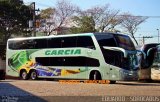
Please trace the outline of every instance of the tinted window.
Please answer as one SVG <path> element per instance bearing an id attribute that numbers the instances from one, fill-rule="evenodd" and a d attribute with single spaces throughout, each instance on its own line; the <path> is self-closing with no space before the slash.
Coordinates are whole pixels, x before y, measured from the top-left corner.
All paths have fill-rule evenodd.
<path id="1" fill-rule="evenodd" d="M 61 48 L 61 38 L 49 38 L 48 41 L 48 48 Z M 47 46 L 46 45 L 46 47 L 47 47 Z"/>
<path id="2" fill-rule="evenodd" d="M 35 44 L 35 49 L 37 49 L 46 48 L 47 46 L 47 39 L 36 39 L 34 40 Z"/>
<path id="3" fill-rule="evenodd" d="M 121 63 L 122 65 L 121 60 L 123 56 L 123 53 L 118 51 L 114 51 L 110 50 L 102 49 L 102 52 L 106 63 L 116 66 L 121 67 Z"/>
<path id="4" fill-rule="evenodd" d="M 26 43 L 26 47 L 23 48 L 25 49 L 34 49 L 35 43 L 34 39 L 29 39 L 31 40 L 27 40 Z"/>
<path id="5" fill-rule="evenodd" d="M 13 41 L 9 41 L 8 44 L 9 49 L 14 49 L 14 42 Z"/>
<path id="6" fill-rule="evenodd" d="M 30 49 L 34 48 L 34 40 L 19 40 L 15 41 L 9 41 L 9 49 L 17 50 L 18 49 Z"/>
<path id="7" fill-rule="evenodd" d="M 127 50 L 135 50 L 135 47 L 132 41 L 129 36 L 123 35 L 117 35 L 119 34 L 115 35 L 115 36 L 117 40 L 117 44 L 118 42 L 119 47 L 123 48 Z"/>
<path id="8" fill-rule="evenodd" d="M 40 64 L 40 65 L 47 66 L 85 66 L 98 67 L 100 66 L 99 61 L 96 59 L 84 57 L 37 57 L 36 60 L 36 62 Z"/>
<path id="9" fill-rule="evenodd" d="M 71 47 L 76 47 L 77 39 L 77 37 L 65 37 L 64 38 L 63 37 L 61 41 L 62 45 L 62 48 Z"/>
<path id="10" fill-rule="evenodd" d="M 107 46 L 116 47 L 117 45 L 117 44 L 114 38 L 113 34 L 96 34 L 95 36 L 100 46 Z"/>
<path id="11" fill-rule="evenodd" d="M 37 39 L 25 40 L 9 41 L 9 48 L 12 49 L 16 50 L 21 49 L 34 49 L 49 48 L 60 48 L 75 47 L 82 47 L 95 49 L 95 47 L 91 37 L 89 36 L 82 36 L 78 37 L 67 37 L 57 38 L 53 38 Z"/>
<path id="12" fill-rule="evenodd" d="M 77 47 L 83 47 L 88 48 L 95 49 L 95 48 L 92 38 L 89 36 L 80 36 L 79 38 L 78 36 L 77 43 Z"/>

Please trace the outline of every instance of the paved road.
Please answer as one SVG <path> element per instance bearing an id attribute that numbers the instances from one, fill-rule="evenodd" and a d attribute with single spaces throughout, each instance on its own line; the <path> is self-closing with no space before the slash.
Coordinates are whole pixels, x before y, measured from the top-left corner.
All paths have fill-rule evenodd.
<path id="1" fill-rule="evenodd" d="M 80 101 L 87 102 L 93 102 L 112 101 L 116 101 L 115 97 L 116 98 L 120 98 L 117 100 L 121 101 L 125 100 L 133 101 L 137 99 L 141 101 L 146 101 L 146 98 L 146 97 L 157 102 L 160 101 L 160 83 L 155 83 L 125 82 L 118 82 L 115 84 L 105 84 L 85 83 L 74 83 L 76 84 L 70 83 L 60 83 L 57 81 L 47 81 L 41 80 L 35 81 L 27 80 L 29 81 L 21 80 L 3 80 L 5 81 L 0 81 L 0 92 L 1 100 L 4 102 L 11 102 L 9 101 L 15 102 L 19 102 L 24 101 L 29 102 L 27 101 L 33 102 L 46 101 L 58 102 L 65 101 L 69 101 L 78 102 L 76 101 L 82 102 Z M 142 100 L 143 96 L 145 96 L 145 99 Z M 110 96 L 109 98 L 107 97 Z M 126 96 L 128 97 L 123 97 Z"/>

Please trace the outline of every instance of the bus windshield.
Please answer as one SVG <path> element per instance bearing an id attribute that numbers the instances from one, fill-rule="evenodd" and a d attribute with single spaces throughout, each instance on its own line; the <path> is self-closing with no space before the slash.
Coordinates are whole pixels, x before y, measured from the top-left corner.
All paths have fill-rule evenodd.
<path id="1" fill-rule="evenodd" d="M 96 32 L 95 36 L 98 42 L 101 47 L 105 46 L 114 47 L 118 47 L 122 48 L 126 50 L 136 50 L 134 45 L 132 41 L 129 36 L 120 34 L 106 33 L 99 33 L 101 34 L 97 33 Z"/>
<path id="2" fill-rule="evenodd" d="M 130 36 L 120 35 L 119 34 L 115 35 L 115 36 L 118 43 L 119 47 L 123 48 L 127 50 L 135 50 L 135 47 L 133 43 L 129 37 Z"/>
<path id="3" fill-rule="evenodd" d="M 131 51 L 122 49 L 124 48 L 114 47 L 103 47 L 103 52 L 106 63 L 119 67 L 123 68 L 121 69 L 130 70 L 137 70 L 138 68 L 138 59 L 136 53 L 137 55 L 137 51 Z"/>
<path id="4" fill-rule="evenodd" d="M 132 41 L 129 36 L 120 34 L 105 33 L 97 34 L 99 33 L 95 34 L 95 36 L 99 44 L 103 54 L 106 63 L 119 67 L 123 69 L 130 70 L 138 69 L 138 59 L 136 55 L 137 54 L 137 50 L 136 50 L 134 45 Z"/>

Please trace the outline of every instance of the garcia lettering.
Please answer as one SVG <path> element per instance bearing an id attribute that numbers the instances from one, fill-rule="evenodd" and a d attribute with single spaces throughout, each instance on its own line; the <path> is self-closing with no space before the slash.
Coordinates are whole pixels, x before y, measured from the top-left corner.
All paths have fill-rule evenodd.
<path id="1" fill-rule="evenodd" d="M 66 50 L 49 50 L 45 51 L 45 55 L 77 55 L 81 54 L 81 50 L 79 49 L 71 49 L 73 50 L 68 49 Z"/>

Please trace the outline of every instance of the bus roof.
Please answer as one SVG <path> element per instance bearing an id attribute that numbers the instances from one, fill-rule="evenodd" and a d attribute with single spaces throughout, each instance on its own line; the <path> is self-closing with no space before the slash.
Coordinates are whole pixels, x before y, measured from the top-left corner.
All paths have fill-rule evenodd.
<path id="1" fill-rule="evenodd" d="M 107 34 L 120 35 L 129 36 L 125 34 L 113 33 L 103 32 L 105 33 L 85 33 L 73 34 L 59 35 L 55 35 L 45 36 L 31 37 L 24 37 L 16 38 L 12 38 L 8 39 L 8 41 L 13 40 L 20 40 L 33 39 L 37 39 L 48 38 L 52 38 L 56 37 L 54 38 L 59 37 L 66 37 L 79 36 L 91 36 L 101 34 L 105 34 L 103 35 Z"/>
<path id="2" fill-rule="evenodd" d="M 31 39 L 35 39 L 48 38 L 61 37 L 66 37 L 79 36 L 91 36 L 95 34 L 91 33 L 81 33 L 79 34 L 73 34 L 59 35 L 55 35 L 45 36 L 31 37 L 26 37 L 12 38 L 8 39 L 8 41 L 11 40 L 20 40 Z"/>
<path id="3" fill-rule="evenodd" d="M 107 34 L 120 35 L 128 36 L 130 35 L 120 33 L 116 33 L 108 32 L 101 32 L 103 33 L 98 32 L 93 34 L 97 35 L 100 34 L 105 34 L 103 35 Z"/>

